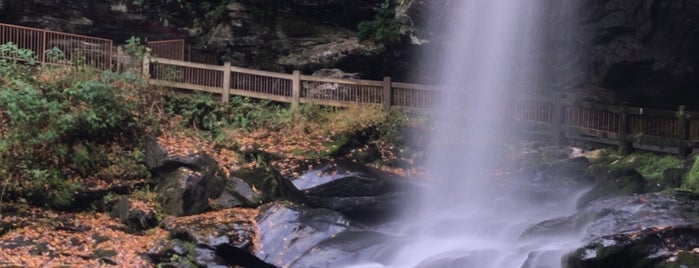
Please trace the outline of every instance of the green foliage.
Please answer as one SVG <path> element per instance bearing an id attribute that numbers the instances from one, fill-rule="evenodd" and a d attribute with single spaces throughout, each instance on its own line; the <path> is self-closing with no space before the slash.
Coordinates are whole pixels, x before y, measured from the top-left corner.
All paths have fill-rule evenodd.
<path id="1" fill-rule="evenodd" d="M 686 174 L 681 188 L 692 191 L 697 192 L 699 192 L 699 157 L 695 157 L 695 159 L 691 168 Z"/>
<path id="2" fill-rule="evenodd" d="M 142 164 L 138 163 L 142 150 L 133 146 L 134 140 L 140 136 L 142 126 L 132 112 L 139 107 L 139 99 L 127 101 L 126 90 L 121 90 L 97 80 L 85 81 L 77 80 L 74 76 L 68 75 L 50 83 L 37 81 L 32 76 L 19 76 L 9 77 L 8 81 L 20 82 L 0 82 L 0 110 L 7 123 L 1 128 L 5 133 L 0 141 L 0 170 L 5 175 L 15 178 L 7 183 L 7 196 L 14 199 L 25 199 L 34 204 L 61 207 L 69 206 L 74 200 L 74 195 L 79 186 L 79 178 L 96 178 L 109 181 L 115 179 L 141 178 L 147 175 Z"/>
<path id="3" fill-rule="evenodd" d="M 144 45 L 138 37 L 131 36 L 126 42 L 124 49 L 127 54 L 133 55 L 135 56 L 135 60 L 136 62 L 140 62 L 142 61 L 144 56 L 151 51 L 148 47 Z"/>
<path id="4" fill-rule="evenodd" d="M 0 79 L 16 78 L 23 78 L 28 77 L 31 72 L 29 72 L 29 67 L 37 62 L 33 51 L 26 49 L 19 48 L 16 44 L 9 42 L 4 44 L 0 44 Z M 24 64 L 20 64 L 21 61 Z"/>
<path id="5" fill-rule="evenodd" d="M 634 153 L 624 157 L 612 163 L 611 162 L 611 167 L 616 168 L 626 167 L 627 168 L 634 168 L 647 179 L 653 182 L 659 182 L 662 180 L 664 171 L 671 168 L 681 168 L 682 164 L 682 159 L 673 155 L 661 155 L 645 152 Z"/>
<path id="6" fill-rule="evenodd" d="M 65 53 L 59 48 L 58 47 L 54 47 L 45 51 L 44 50 L 44 55 L 47 62 L 51 62 L 54 63 L 65 59 L 66 57 Z"/>
<path id="7" fill-rule="evenodd" d="M 360 22 L 357 26 L 358 34 L 360 40 L 372 40 L 379 43 L 388 44 L 394 43 L 400 41 L 399 24 L 395 18 L 395 14 L 391 5 L 391 0 L 385 0 L 376 11 L 376 14 L 373 20 Z"/>
<path id="8" fill-rule="evenodd" d="M 212 99 L 210 95 L 206 94 L 197 94 L 183 97 L 171 95 L 165 97 L 165 111 L 171 115 L 178 115 L 186 119 L 184 127 L 188 127 L 207 132 L 215 137 L 222 133 L 223 128 L 231 128 L 247 130 L 259 127 L 277 123 L 283 112 L 280 106 L 276 105 L 270 101 L 258 101 L 247 98 L 237 96 L 231 97 L 228 104 Z"/>
<path id="9" fill-rule="evenodd" d="M 234 0 L 218 0 L 196 1 L 166 0 L 134 0 L 132 3 L 136 6 L 140 7 L 144 10 L 153 11 L 166 26 L 172 21 L 184 18 L 189 18 L 195 27 L 203 27 L 208 28 L 212 27 L 225 18 L 228 5 L 236 1 Z"/>

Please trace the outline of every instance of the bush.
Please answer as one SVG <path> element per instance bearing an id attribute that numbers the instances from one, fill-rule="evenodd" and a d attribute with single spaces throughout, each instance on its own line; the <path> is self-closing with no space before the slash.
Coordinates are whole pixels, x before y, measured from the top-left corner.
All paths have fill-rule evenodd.
<path id="1" fill-rule="evenodd" d="M 186 119 L 181 127 L 192 128 L 209 133 L 213 137 L 220 135 L 225 128 L 233 128 L 237 129 L 248 130 L 264 126 L 269 126 L 283 123 L 285 112 L 281 106 L 269 101 L 264 100 L 260 101 L 237 96 L 231 97 L 229 103 L 223 103 L 212 99 L 211 95 L 198 93 L 193 96 L 189 95 L 182 97 L 174 95 L 166 95 L 165 100 L 165 110 L 171 116 L 180 116 Z"/>
<path id="2" fill-rule="evenodd" d="M 394 43 L 400 40 L 399 24 L 395 17 L 393 10 L 390 4 L 390 0 L 385 0 L 376 11 L 377 12 L 373 20 L 360 22 L 357 26 L 358 33 L 360 41 L 369 39 L 379 43 L 388 44 Z"/>
<path id="3" fill-rule="evenodd" d="M 699 157 L 695 157 L 695 159 L 690 170 L 686 174 L 681 188 L 687 190 L 693 191 L 695 192 L 699 192 Z"/>
<path id="4" fill-rule="evenodd" d="M 628 168 L 634 168 L 648 180 L 654 182 L 660 182 L 663 178 L 663 172 L 668 169 L 673 168 L 681 168 L 682 164 L 682 160 L 678 157 L 673 155 L 659 155 L 646 152 L 634 153 L 624 157 L 612 163 L 610 167 L 619 168 L 623 167 Z"/>
<path id="5" fill-rule="evenodd" d="M 73 202 L 75 191 L 79 188 L 81 179 L 91 178 L 105 180 L 140 178 L 147 176 L 146 169 L 139 162 L 142 157 L 142 150 L 139 146 L 138 140 L 143 132 L 142 125 L 132 112 L 140 108 L 139 100 L 124 96 L 129 91 L 123 91 L 99 80 L 83 81 L 75 79 L 76 75 L 65 75 L 48 82 L 34 80 L 33 76 L 12 76 L 7 80 L 0 82 L 0 111 L 5 122 L 0 131 L 0 173 L 14 179 L 4 182 L 8 198 L 25 199 L 34 204 L 56 207 L 67 207 Z M 116 164 L 127 168 L 115 168 Z"/>

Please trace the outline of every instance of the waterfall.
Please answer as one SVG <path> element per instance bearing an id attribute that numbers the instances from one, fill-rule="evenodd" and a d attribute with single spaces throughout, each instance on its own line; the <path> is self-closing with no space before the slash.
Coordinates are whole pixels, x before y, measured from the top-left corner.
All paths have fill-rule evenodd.
<path id="1" fill-rule="evenodd" d="M 560 85 L 555 76 L 560 76 L 557 66 L 572 66 L 566 56 L 571 50 L 572 26 L 574 11 L 571 1 L 533 0 L 461 0 L 436 3 L 446 8 L 434 8 L 432 31 L 440 33 L 442 47 L 424 57 L 421 63 L 424 69 L 446 92 L 433 110 L 436 123 L 428 159 L 432 188 L 406 206 L 403 218 L 404 228 L 389 227 L 387 231 L 406 240 L 388 254 L 377 254 L 376 262 L 381 267 L 561 267 L 560 257 L 580 242 L 576 234 L 562 234 L 558 236 L 524 240 L 521 235 L 527 228 L 541 221 L 574 213 L 575 195 L 569 195 L 546 201 L 536 198 L 518 181 L 501 181 L 494 173 L 494 165 L 502 155 L 498 151 L 504 140 L 512 139 L 512 131 L 506 118 L 502 116 L 510 99 L 544 90 L 549 85 Z"/>

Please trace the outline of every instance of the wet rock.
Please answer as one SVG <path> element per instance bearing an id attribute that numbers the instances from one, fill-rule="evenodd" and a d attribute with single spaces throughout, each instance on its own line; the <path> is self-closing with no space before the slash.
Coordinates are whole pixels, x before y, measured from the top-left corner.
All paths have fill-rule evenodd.
<path id="1" fill-rule="evenodd" d="M 259 243 L 255 255 L 267 262 L 282 267 L 342 267 L 343 263 L 350 264 L 351 260 L 385 239 L 384 235 L 354 226 L 341 214 L 331 210 L 287 205 L 282 203 L 276 203 L 263 208 L 257 219 L 260 232 Z"/>
<path id="2" fill-rule="evenodd" d="M 234 177 L 228 177 L 225 188 L 223 192 L 217 200 L 217 207 L 221 208 L 244 207 L 250 207 L 255 206 L 260 204 L 263 198 L 246 183 L 242 180 L 238 178 Z"/>
<path id="3" fill-rule="evenodd" d="M 226 184 L 226 180 L 222 174 L 223 174 L 215 160 L 204 153 L 199 153 L 188 156 L 168 158 L 162 162 L 161 166 L 152 168 L 157 181 L 159 181 L 155 189 L 158 194 L 158 200 L 161 204 L 164 212 L 176 216 L 197 214 L 211 209 L 212 207 L 209 201 L 220 196 Z"/>
<path id="4" fill-rule="evenodd" d="M 261 167 L 243 167 L 238 170 L 234 171 L 230 176 L 234 178 L 237 178 L 254 187 L 261 192 L 264 201 L 270 201 L 280 197 L 281 196 L 278 189 L 276 180 L 274 178 L 272 173 L 268 169 Z"/>
<path id="5" fill-rule="evenodd" d="M 698 255 L 693 250 L 699 246 L 699 226 L 693 225 L 673 226 L 651 227 L 636 231 L 621 233 L 596 239 L 567 256 L 565 260 L 566 267 L 574 268 L 593 267 L 695 267 Z M 690 254 L 678 259 L 680 253 Z"/>
<path id="6" fill-rule="evenodd" d="M 605 198 L 620 196 L 625 196 L 644 193 L 647 192 L 647 181 L 637 170 L 630 168 L 621 168 L 615 169 L 607 170 L 606 174 L 603 172 L 599 172 L 601 173 L 597 183 L 594 187 L 580 197 L 578 200 L 577 206 L 580 208 L 585 206 L 592 201 Z"/>
<path id="7" fill-rule="evenodd" d="M 143 206 L 135 206 L 128 197 L 125 196 L 120 198 L 120 199 L 111 211 L 110 216 L 117 219 L 122 223 L 127 226 L 127 228 L 133 232 L 140 232 L 154 227 L 158 225 L 158 220 L 154 210 L 148 209 Z"/>
<path id="8" fill-rule="evenodd" d="M 325 163 L 290 181 L 293 184 L 283 187 L 293 191 L 298 191 L 303 195 L 304 203 L 310 206 L 330 209 L 341 212 L 356 219 L 369 219 L 390 216 L 417 188 L 407 180 L 380 171 L 369 167 L 346 160 L 337 160 L 339 161 Z"/>
<path id="9" fill-rule="evenodd" d="M 654 193 L 631 196 L 625 196 L 603 199 L 590 202 L 587 206 L 570 216 L 546 220 L 532 226 L 523 232 L 522 238 L 528 238 L 544 236 L 567 234 L 579 234 L 588 240 L 625 232 L 629 230 L 638 230 L 658 226 L 671 226 L 688 225 L 697 220 L 696 212 L 699 207 L 699 203 L 681 192 L 676 193 Z"/>
<path id="10" fill-rule="evenodd" d="M 169 218 L 163 221 L 162 227 L 168 231 L 171 239 L 160 242 L 150 250 L 150 257 L 157 263 L 167 264 L 176 266 L 184 264 L 211 267 L 227 267 L 227 265 L 242 265 L 240 262 L 231 264 L 230 256 L 221 256 L 217 249 L 222 246 L 230 250 L 226 252 L 232 252 L 231 248 L 235 248 L 235 253 L 242 257 L 246 251 L 248 256 L 252 257 L 251 251 L 254 247 L 254 239 L 256 232 L 256 226 L 254 219 L 256 214 L 255 210 L 239 209 L 228 209 L 220 211 L 197 215 L 175 218 Z"/>
<path id="11" fill-rule="evenodd" d="M 145 163 L 148 168 L 152 170 L 156 170 L 162 166 L 164 161 L 167 159 L 168 152 L 163 146 L 159 144 L 156 137 L 149 134 L 145 136 L 146 145 L 145 152 Z"/>
<path id="12" fill-rule="evenodd" d="M 580 191 L 593 185 L 595 179 L 588 169 L 590 165 L 588 158 L 574 155 L 575 148 L 555 147 L 535 143 L 531 144 L 524 144 L 525 148 L 518 150 L 504 157 L 503 163 L 498 166 L 498 170 L 503 170 L 502 175 L 498 175 L 508 180 L 508 184 L 517 184 L 517 187 L 512 187 L 514 192 L 530 200 L 538 202 L 549 202 L 563 199 L 567 196 L 576 195 Z"/>

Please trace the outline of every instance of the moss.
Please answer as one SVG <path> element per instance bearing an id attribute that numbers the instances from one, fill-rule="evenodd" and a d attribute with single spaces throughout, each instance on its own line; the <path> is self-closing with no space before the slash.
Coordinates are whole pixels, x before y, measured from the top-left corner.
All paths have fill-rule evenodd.
<path id="1" fill-rule="evenodd" d="M 682 189 L 691 191 L 695 192 L 699 192 L 699 157 L 696 157 L 694 161 L 690 170 L 686 174 L 681 187 Z"/>
<path id="2" fill-rule="evenodd" d="M 655 267 L 659 268 L 674 268 L 695 267 L 699 267 L 699 255 L 690 252 L 682 251 L 677 254 L 677 255 L 674 261 L 667 261 L 660 264 Z"/>
<path id="3" fill-rule="evenodd" d="M 252 168 L 244 168 L 237 171 L 232 175 L 238 178 L 251 185 L 262 192 L 263 197 L 260 201 L 264 202 L 278 199 L 281 195 L 279 188 L 278 181 L 273 177 L 277 175 L 268 168 L 264 167 L 256 167 Z"/>
<path id="4" fill-rule="evenodd" d="M 646 152 L 641 153 L 634 153 L 616 160 L 609 165 L 613 168 L 631 168 L 635 169 L 647 179 L 652 182 L 658 183 L 662 181 L 664 171 L 671 168 L 682 168 L 682 159 L 673 155 L 659 155 Z"/>

